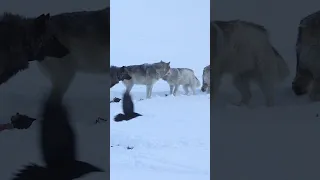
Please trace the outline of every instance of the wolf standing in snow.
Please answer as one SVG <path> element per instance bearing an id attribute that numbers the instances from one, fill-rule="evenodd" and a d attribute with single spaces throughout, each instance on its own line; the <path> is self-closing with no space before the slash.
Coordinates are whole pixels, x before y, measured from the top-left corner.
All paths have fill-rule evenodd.
<path id="1" fill-rule="evenodd" d="M 190 87 L 194 95 L 195 95 L 196 92 L 195 91 L 197 87 L 200 87 L 200 82 L 195 75 L 193 70 L 192 70 L 188 68 L 171 68 L 167 74 L 163 77 L 161 78 L 164 80 L 169 84 L 170 90 L 170 94 L 176 95 L 181 84 L 187 96 L 188 92 L 189 94 L 189 90 L 188 88 Z"/>
<path id="2" fill-rule="evenodd" d="M 146 98 L 151 98 L 153 85 L 161 78 L 163 77 L 169 72 L 170 68 L 170 62 L 167 63 L 162 61 L 156 63 L 150 64 L 145 64 L 128 66 L 126 67 L 129 74 L 132 78 L 133 79 L 127 80 L 123 80 L 123 82 L 126 87 L 126 91 L 130 92 L 132 88 L 135 84 L 140 85 L 146 85 Z"/>
<path id="3" fill-rule="evenodd" d="M 274 89 L 275 83 L 284 80 L 289 74 L 289 70 L 287 64 L 281 56 L 271 44 L 269 40 L 269 36 L 267 30 L 262 26 L 249 22 L 238 20 L 233 20 L 231 21 L 217 21 L 211 22 L 211 37 L 210 41 L 211 53 L 211 63 L 213 67 L 212 73 L 213 93 L 215 97 L 219 88 L 221 79 L 224 74 L 231 74 L 233 77 L 233 83 L 235 87 L 241 94 L 241 100 L 239 104 L 248 105 L 251 98 L 250 85 L 251 81 L 256 82 L 262 91 L 265 97 L 267 106 L 272 106 L 274 103 Z"/>
<path id="4" fill-rule="evenodd" d="M 297 96 L 303 95 L 309 93 L 310 99 L 316 101 L 320 101 L 320 46 L 319 42 L 320 38 L 320 10 L 306 17 L 301 20 L 298 29 L 298 35 L 296 45 L 296 75 L 292 83 L 292 89 Z"/>
<path id="5" fill-rule="evenodd" d="M 207 66 L 203 69 L 202 82 L 203 80 L 202 84 L 201 91 L 204 92 L 210 93 L 210 65 Z"/>

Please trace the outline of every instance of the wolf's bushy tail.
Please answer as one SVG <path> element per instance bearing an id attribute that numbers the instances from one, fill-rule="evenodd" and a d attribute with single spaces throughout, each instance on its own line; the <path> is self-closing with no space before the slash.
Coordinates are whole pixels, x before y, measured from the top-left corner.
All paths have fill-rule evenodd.
<path id="1" fill-rule="evenodd" d="M 290 75 L 290 71 L 288 66 L 284 59 L 283 58 L 277 50 L 272 46 L 272 49 L 276 57 L 275 56 L 276 60 L 277 66 L 278 77 L 279 81 L 283 81 L 284 80 Z"/>
<path id="2" fill-rule="evenodd" d="M 194 79 L 196 83 L 196 87 L 200 87 L 201 85 L 200 81 L 199 80 L 195 75 L 194 78 Z"/>

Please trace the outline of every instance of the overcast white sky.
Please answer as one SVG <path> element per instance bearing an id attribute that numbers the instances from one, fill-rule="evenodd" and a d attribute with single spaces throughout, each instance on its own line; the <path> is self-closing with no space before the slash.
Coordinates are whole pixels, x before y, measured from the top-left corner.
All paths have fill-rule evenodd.
<path id="1" fill-rule="evenodd" d="M 111 4 L 111 65 L 126 65 L 146 63 L 152 63 L 160 60 L 171 61 L 173 66 L 187 67 L 191 68 L 197 62 L 203 63 L 203 67 L 209 63 L 209 40 L 210 34 L 209 30 L 210 14 L 210 0 L 157 0 L 113 0 Z"/>

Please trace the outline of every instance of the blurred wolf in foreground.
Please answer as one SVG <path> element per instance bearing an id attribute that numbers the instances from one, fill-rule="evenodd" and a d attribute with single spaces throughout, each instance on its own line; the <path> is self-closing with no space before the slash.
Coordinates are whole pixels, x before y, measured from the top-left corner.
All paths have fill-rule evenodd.
<path id="1" fill-rule="evenodd" d="M 140 85 L 146 85 L 146 98 L 151 98 L 153 85 L 161 78 L 163 77 L 169 72 L 170 68 L 170 62 L 167 63 L 162 61 L 156 63 L 150 64 L 134 65 L 125 67 L 127 68 L 129 75 L 133 78 L 129 80 L 123 80 L 123 83 L 126 87 L 126 91 L 130 92 L 132 88 L 135 84 Z"/>
<path id="2" fill-rule="evenodd" d="M 202 82 L 203 80 L 202 84 L 201 91 L 204 92 L 210 93 L 210 65 L 207 66 L 203 69 Z"/>
<path id="3" fill-rule="evenodd" d="M 194 95 L 195 95 L 196 91 L 195 93 L 196 88 L 200 87 L 200 82 L 195 75 L 193 70 L 186 68 L 171 68 L 167 74 L 163 77 L 161 78 L 164 80 L 169 84 L 170 90 L 170 94 L 176 95 L 178 90 L 179 86 L 182 85 L 184 90 L 186 94 L 186 96 L 189 92 L 188 88 L 190 87 Z"/>
<path id="4" fill-rule="evenodd" d="M 36 60 L 40 61 L 49 56 L 58 58 L 63 57 L 69 53 L 68 49 L 61 44 L 57 39 L 49 28 L 50 14 L 43 14 L 35 18 L 27 18 L 19 15 L 8 13 L 3 13 L 0 17 L 0 85 L 6 82 L 15 75 L 19 72 L 24 70 L 28 68 L 30 62 Z"/>
<path id="5" fill-rule="evenodd" d="M 316 101 L 320 101 L 320 46 L 319 42 L 320 38 L 320 10 L 307 16 L 303 18 L 300 22 L 298 29 L 298 33 L 296 45 L 296 75 L 292 83 L 292 89 L 294 93 L 298 96 L 308 93 L 311 100 Z"/>
<path id="6" fill-rule="evenodd" d="M 59 96 L 62 98 L 68 89 L 77 72 L 82 72 L 94 74 L 99 74 L 103 73 L 107 75 L 109 73 L 110 65 L 110 8 L 104 8 L 104 9 L 93 11 L 88 11 L 65 13 L 52 16 L 50 22 L 50 26 L 59 41 L 70 50 L 70 53 L 62 58 L 53 58 L 49 57 L 38 64 L 41 71 L 46 77 L 48 77 L 52 84 L 51 95 L 56 97 Z M 109 79 L 109 76 L 105 77 Z"/>
<path id="7" fill-rule="evenodd" d="M 269 41 L 269 36 L 267 30 L 262 26 L 249 22 L 238 20 L 233 20 L 231 21 L 217 21 L 211 22 L 211 30 L 210 42 L 211 52 L 212 76 L 213 96 L 216 96 L 222 76 L 228 73 L 233 76 L 233 83 L 235 87 L 241 94 L 241 102 L 237 105 L 248 105 L 251 98 L 250 85 L 251 81 L 256 82 L 264 94 L 267 106 L 274 106 L 274 87 L 276 83 L 284 80 L 289 74 L 289 69 L 285 61 Z"/>

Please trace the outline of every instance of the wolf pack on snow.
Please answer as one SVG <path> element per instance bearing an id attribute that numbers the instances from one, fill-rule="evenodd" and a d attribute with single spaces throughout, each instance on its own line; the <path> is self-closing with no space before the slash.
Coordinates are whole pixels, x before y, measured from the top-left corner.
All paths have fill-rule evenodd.
<path id="1" fill-rule="evenodd" d="M 121 67 L 109 66 L 110 58 L 110 8 L 104 8 L 99 10 L 64 13 L 55 15 L 43 14 L 33 19 L 10 13 L 4 13 L 0 18 L 0 85 L 6 82 L 21 71 L 28 69 L 29 63 L 33 61 L 37 62 L 41 71 L 48 79 L 52 85 L 49 95 L 43 105 L 41 125 L 41 147 L 43 159 L 47 166 L 43 167 L 33 164 L 27 166 L 14 176 L 14 180 L 41 179 L 62 179 L 66 180 L 78 178 L 91 172 L 99 172 L 103 170 L 88 163 L 76 160 L 75 136 L 70 125 L 68 111 L 62 103 L 63 98 L 77 72 L 82 72 L 94 74 L 109 74 L 110 82 L 110 88 L 122 80 L 126 88 L 123 101 L 124 114 L 119 114 L 117 121 L 133 118 L 141 115 L 133 111 L 133 104 L 129 93 L 135 84 L 146 85 L 146 97 L 151 98 L 153 86 L 160 78 L 168 82 L 170 93 L 176 95 L 178 88 L 182 85 L 187 95 L 190 90 L 195 94 L 195 89 L 201 86 L 192 69 L 186 68 L 170 68 L 170 62 L 161 61 L 151 64 L 134 65 Z M 240 93 L 242 98 L 238 105 L 249 105 L 251 94 L 249 86 L 251 82 L 257 83 L 264 95 L 267 106 L 274 106 L 274 88 L 277 82 L 283 81 L 289 74 L 289 69 L 286 62 L 270 42 L 268 32 L 263 26 L 241 20 L 232 20 L 228 21 L 211 21 L 210 38 L 211 64 L 203 68 L 202 83 L 201 91 L 211 93 L 213 98 L 217 95 L 222 76 L 227 73 L 233 75 L 233 84 Z M 298 36 L 296 46 L 296 75 L 292 83 L 292 91 L 299 96 L 308 93 L 311 100 L 320 101 L 320 95 L 320 35 L 320 11 L 303 18 L 298 26 Z"/>

